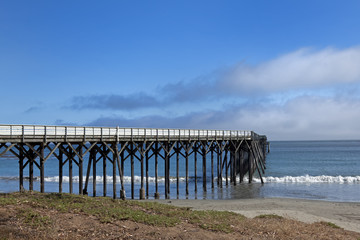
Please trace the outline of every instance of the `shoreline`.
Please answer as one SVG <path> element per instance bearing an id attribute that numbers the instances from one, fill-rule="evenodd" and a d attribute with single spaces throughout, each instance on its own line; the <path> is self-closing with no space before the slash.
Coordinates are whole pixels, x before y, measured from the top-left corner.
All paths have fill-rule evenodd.
<path id="1" fill-rule="evenodd" d="M 255 199 L 240 199 L 214 200 L 172 199 L 166 200 L 162 199 L 158 200 L 144 200 L 147 201 L 153 201 L 180 207 L 188 207 L 194 210 L 204 210 L 227 211 L 238 213 L 243 215 L 249 218 L 253 218 L 260 215 L 275 214 L 287 218 L 307 223 L 322 222 L 330 222 L 344 229 L 360 233 L 360 202 L 340 202 L 316 200 L 285 198 L 257 198 Z"/>

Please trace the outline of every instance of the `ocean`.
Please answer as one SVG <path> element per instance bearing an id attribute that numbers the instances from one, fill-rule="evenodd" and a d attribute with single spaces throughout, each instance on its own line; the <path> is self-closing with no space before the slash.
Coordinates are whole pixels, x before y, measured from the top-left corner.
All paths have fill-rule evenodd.
<path id="1" fill-rule="evenodd" d="M 261 184 L 259 178 L 255 176 L 254 182 L 250 184 L 246 182 L 234 186 L 230 184 L 226 186 L 223 178 L 224 186 L 218 189 L 215 181 L 215 188 L 211 189 L 210 157 L 207 161 L 207 191 L 203 193 L 202 166 L 202 161 L 198 159 L 197 172 L 197 194 L 194 190 L 196 185 L 193 161 L 189 161 L 190 165 L 189 195 L 185 196 L 185 160 L 180 157 L 180 195 L 176 195 L 176 161 L 174 156 L 171 160 L 171 169 L 170 198 L 191 199 L 234 199 L 257 198 L 270 198 L 275 197 L 347 202 L 360 202 L 360 141 L 271 141 L 270 146 L 271 150 L 266 159 L 266 172 L 264 178 L 265 183 Z M 19 190 L 18 167 L 17 158 L 8 153 L 0 159 L 0 192 L 13 192 Z M 45 192 L 58 192 L 58 163 L 56 158 L 49 158 L 45 164 Z M 127 198 L 130 198 L 131 189 L 130 168 L 130 162 L 126 159 L 125 164 L 124 185 Z M 153 198 L 155 190 L 154 165 L 150 160 L 149 169 L 149 197 Z M 97 169 L 97 196 L 103 196 L 102 165 L 99 161 Z M 140 180 L 140 163 L 136 160 L 135 169 L 135 198 L 139 198 Z M 164 192 L 163 165 L 163 161 L 159 158 L 159 189 L 160 197 L 164 199 Z M 112 197 L 112 173 L 111 164 L 108 162 L 107 195 Z M 63 193 L 69 191 L 68 165 L 64 165 Z M 73 187 L 74 193 L 78 193 L 78 179 L 77 168 L 75 163 L 73 169 L 74 182 Z M 34 183 L 34 190 L 40 191 L 40 183 L 38 177 Z M 89 179 L 88 194 L 92 196 L 92 177 Z M 120 180 L 117 179 L 117 194 L 119 197 Z M 35 166 L 34 176 L 39 176 L 39 172 Z M 28 190 L 28 181 L 24 181 L 24 187 Z M 27 167 L 24 171 L 25 178 L 28 174 Z M 86 163 L 83 170 L 86 175 Z"/>

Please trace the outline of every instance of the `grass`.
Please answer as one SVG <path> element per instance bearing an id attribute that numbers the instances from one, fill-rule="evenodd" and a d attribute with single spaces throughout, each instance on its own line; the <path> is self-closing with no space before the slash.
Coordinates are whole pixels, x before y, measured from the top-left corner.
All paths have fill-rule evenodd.
<path id="1" fill-rule="evenodd" d="M 50 225 L 52 222 L 50 218 L 32 210 L 33 209 L 21 209 L 17 212 L 19 212 L 18 216 L 21 217 L 26 224 L 32 227 L 43 229 Z"/>
<path id="2" fill-rule="evenodd" d="M 138 223 L 142 223 L 154 226 L 163 226 L 167 227 L 174 226 L 184 221 L 198 226 L 204 229 L 228 233 L 233 232 L 233 225 L 238 223 L 245 219 L 245 216 L 230 212 L 208 211 L 193 211 L 188 208 L 181 208 L 153 202 L 130 201 L 114 200 L 110 198 L 82 196 L 78 195 L 53 193 L 47 194 L 43 194 L 35 192 L 27 193 L 14 193 L 3 196 L 0 196 L 0 205 L 4 206 L 8 205 L 21 204 L 31 207 L 25 210 L 19 210 L 18 215 L 27 223 L 35 227 L 44 227 L 51 224 L 50 219 L 32 210 L 37 208 L 48 209 L 53 209 L 65 213 L 75 213 L 95 216 L 103 223 L 108 223 L 119 220 L 129 220 Z"/>
<path id="3" fill-rule="evenodd" d="M 275 214 L 264 214 L 262 215 L 256 216 L 256 218 L 267 219 L 283 219 L 283 217 Z"/>
<path id="4" fill-rule="evenodd" d="M 323 222 L 319 222 L 322 224 L 336 229 L 340 229 L 342 227 L 339 227 L 339 226 L 335 224 L 330 222 L 326 222 L 322 221 Z"/>
<path id="5" fill-rule="evenodd" d="M 163 239 L 181 235 L 185 238 L 207 238 L 262 239 L 315 239 L 319 237 L 323 239 L 332 239 L 334 235 L 341 239 L 350 239 L 359 240 L 359 234 L 341 229 L 335 224 L 328 222 L 309 224 L 288 220 L 275 214 L 260 215 L 253 219 L 247 219 L 243 216 L 232 212 L 214 211 L 193 211 L 189 208 L 181 208 L 158 203 L 154 201 L 124 201 L 101 197 L 91 197 L 78 195 L 50 193 L 43 194 L 36 192 L 27 192 L 23 193 L 0 194 L 0 240 L 4 236 L 10 239 L 59 239 L 63 237 L 71 239 L 93 239 L 126 238 L 131 237 L 145 239 Z M 174 227 L 168 232 L 166 227 Z M 231 236 L 226 236 L 230 232 Z"/>

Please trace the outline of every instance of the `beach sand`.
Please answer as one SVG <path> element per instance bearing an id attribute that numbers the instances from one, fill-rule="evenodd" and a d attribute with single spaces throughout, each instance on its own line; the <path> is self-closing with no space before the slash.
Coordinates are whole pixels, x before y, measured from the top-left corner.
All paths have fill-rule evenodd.
<path id="1" fill-rule="evenodd" d="M 360 203 L 338 202 L 334 202 L 310 200 L 296 199 L 272 198 L 267 199 L 249 199 L 227 200 L 179 200 L 175 199 L 167 200 L 149 200 L 181 207 L 189 207 L 194 210 L 207 210 L 230 211 L 238 213 L 250 218 L 251 218 L 264 214 L 275 214 L 287 218 L 309 223 L 324 221 L 333 223 L 346 230 L 360 232 Z"/>

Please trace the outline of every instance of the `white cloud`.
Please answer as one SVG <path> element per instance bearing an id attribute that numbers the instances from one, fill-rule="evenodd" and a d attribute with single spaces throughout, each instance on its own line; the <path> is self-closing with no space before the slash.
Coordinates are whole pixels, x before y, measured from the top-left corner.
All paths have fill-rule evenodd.
<path id="1" fill-rule="evenodd" d="M 291 90 L 300 88 L 305 89 L 323 87 L 327 87 L 334 84 L 349 83 L 360 82 L 360 47 L 355 47 L 342 50 L 338 50 L 329 48 L 319 51 L 312 51 L 309 49 L 301 49 L 296 51 L 279 57 L 264 63 L 252 67 L 247 65 L 241 64 L 234 68 L 222 79 L 217 84 L 225 90 L 242 93 L 267 92 L 267 93 Z"/>
<path id="2" fill-rule="evenodd" d="M 213 111 L 195 112 L 179 117 L 172 117 L 150 116 L 132 119 L 114 118 L 101 118 L 90 124 L 93 125 L 119 125 L 127 126 L 133 124 L 138 127 L 180 128 L 203 129 L 213 129 L 252 130 L 258 133 L 267 135 L 270 140 L 334 140 L 359 139 L 360 133 L 360 125 L 357 123 L 360 118 L 360 100 L 348 99 L 335 99 L 327 97 L 322 97 L 302 96 L 289 101 L 284 105 L 267 105 L 241 106 L 233 107 L 219 111 Z"/>
<path id="3" fill-rule="evenodd" d="M 276 140 L 298 140 L 302 139 L 307 140 L 311 139 L 316 140 L 349 139 L 359 139 L 360 133 L 360 125 L 357 123 L 360 118 L 360 101 L 352 99 L 337 99 L 325 97 L 313 97 L 305 96 L 290 100 L 284 106 L 270 105 L 262 109 L 255 108 L 253 109 L 249 108 L 245 109 L 229 110 L 238 112 L 226 123 L 226 127 L 250 129 L 266 135 L 271 139 Z"/>
<path id="4" fill-rule="evenodd" d="M 360 48 L 355 47 L 350 49 L 338 50 L 330 48 L 318 51 L 303 49 L 284 55 L 269 61 L 252 67 L 242 64 L 225 73 L 219 71 L 207 77 L 196 78 L 193 82 L 182 82 L 166 85 L 158 89 L 160 98 L 153 97 L 146 103 L 137 95 L 132 95 L 132 100 L 141 106 L 167 111 L 162 115 L 150 114 L 141 112 L 135 118 L 113 117 L 104 117 L 96 119 L 90 124 L 101 125 L 116 125 L 142 127 L 211 129 L 253 130 L 261 134 L 265 134 L 272 140 L 303 140 L 360 139 L 360 126 L 357 121 L 360 117 Z M 105 98 L 107 104 L 118 101 L 108 101 L 113 98 Z M 113 99 L 123 100 L 121 96 Z M 180 111 L 185 105 L 186 111 Z M 219 110 L 222 105 L 226 106 Z"/>

